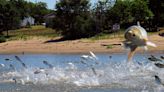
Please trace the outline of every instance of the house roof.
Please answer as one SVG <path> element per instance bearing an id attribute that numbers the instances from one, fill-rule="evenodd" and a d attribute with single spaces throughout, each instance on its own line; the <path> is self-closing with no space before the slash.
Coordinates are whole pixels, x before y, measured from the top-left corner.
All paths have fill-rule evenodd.
<path id="1" fill-rule="evenodd" d="M 55 13 L 53 12 L 54 13 L 50 13 L 44 16 L 45 20 L 47 18 L 54 18 L 55 17 Z"/>

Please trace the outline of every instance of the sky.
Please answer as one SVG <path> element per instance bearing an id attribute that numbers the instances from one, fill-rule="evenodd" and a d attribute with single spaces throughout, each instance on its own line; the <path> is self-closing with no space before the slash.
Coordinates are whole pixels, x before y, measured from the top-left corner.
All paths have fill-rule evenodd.
<path id="1" fill-rule="evenodd" d="M 57 0 L 26 0 L 29 1 L 36 3 L 34 2 L 41 2 L 39 1 L 47 3 L 48 8 L 50 9 L 54 9 L 55 7 L 56 1 L 59 1 Z M 91 0 L 92 3 L 95 3 L 99 0 Z"/>
<path id="2" fill-rule="evenodd" d="M 35 2 L 33 3 L 38 2 L 43 2 L 47 3 L 48 8 L 50 9 L 54 9 L 55 5 L 55 2 L 58 0 L 26 0 L 28 1 Z"/>

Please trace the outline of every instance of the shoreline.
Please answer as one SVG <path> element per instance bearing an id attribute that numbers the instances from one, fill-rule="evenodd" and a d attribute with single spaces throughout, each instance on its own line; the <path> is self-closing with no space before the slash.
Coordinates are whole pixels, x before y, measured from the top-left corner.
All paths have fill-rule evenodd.
<path id="1" fill-rule="evenodd" d="M 2 43 L 0 43 L 0 52 L 1 56 L 3 54 L 72 54 L 89 53 L 89 51 L 92 51 L 94 53 L 107 53 L 111 54 L 118 53 L 123 53 L 127 54 L 128 51 L 123 48 L 123 46 L 117 45 L 113 45 L 111 44 L 119 44 L 124 40 L 122 39 L 117 38 L 113 39 L 108 39 L 96 40 L 94 41 L 86 39 L 74 40 L 67 41 L 55 42 L 45 43 L 46 41 L 55 40 L 57 39 L 53 38 L 55 39 L 51 39 L 47 38 L 48 39 L 40 38 L 34 38 L 36 39 L 25 40 L 27 41 L 21 40 L 13 41 L 9 41 Z M 136 53 L 155 53 L 159 53 L 164 54 L 164 37 L 161 37 L 157 35 L 153 35 L 149 36 L 150 40 L 151 41 L 157 45 L 157 47 L 156 48 L 150 47 L 148 47 L 148 51 L 144 51 L 143 48 L 139 48 Z M 103 45 L 111 45 L 112 45 L 109 49 L 108 47 Z"/>
<path id="2" fill-rule="evenodd" d="M 47 49 L 46 51 L 46 49 L 37 51 L 38 50 L 28 50 L 30 51 L 26 50 L 23 51 L 19 50 L 14 50 L 10 51 L 8 50 L 4 51 L 0 51 L 0 55 L 9 54 L 88 54 L 89 52 L 90 51 L 94 52 L 92 53 L 101 54 L 127 54 L 129 50 L 128 49 L 124 49 L 123 47 L 118 47 L 120 48 L 109 49 L 97 50 L 99 49 L 92 50 L 76 50 L 78 49 L 74 50 L 60 50 L 60 49 L 56 51 L 51 51 Z M 149 54 L 164 54 L 164 50 L 160 50 L 149 48 L 150 49 L 146 51 L 142 48 L 139 48 L 136 52 L 136 54 L 146 54 L 144 53 Z M 119 49 L 121 48 L 121 50 Z"/>

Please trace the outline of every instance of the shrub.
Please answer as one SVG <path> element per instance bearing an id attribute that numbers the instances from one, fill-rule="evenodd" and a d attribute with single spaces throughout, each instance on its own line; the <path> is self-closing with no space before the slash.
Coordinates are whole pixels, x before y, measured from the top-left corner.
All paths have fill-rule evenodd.
<path id="1" fill-rule="evenodd" d="M 0 43 L 7 41 L 6 40 L 5 36 L 1 35 L 0 36 Z"/>

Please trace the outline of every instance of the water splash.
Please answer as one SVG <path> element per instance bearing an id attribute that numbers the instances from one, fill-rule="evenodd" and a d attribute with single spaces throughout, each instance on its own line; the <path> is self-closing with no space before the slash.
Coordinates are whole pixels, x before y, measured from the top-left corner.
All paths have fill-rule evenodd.
<path id="1" fill-rule="evenodd" d="M 83 69 L 79 68 L 76 64 L 72 62 L 68 62 L 66 65 L 68 66 L 66 67 L 54 66 L 50 68 L 46 68 L 30 67 L 18 70 L 12 70 L 4 72 L 1 73 L 0 79 L 0 83 L 12 83 L 24 85 L 30 85 L 28 84 L 37 85 L 47 85 L 51 84 L 56 85 L 60 83 L 63 84 L 69 84 L 74 85 L 77 87 L 92 87 L 117 88 L 128 88 L 132 89 L 135 88 L 139 89 L 143 92 L 145 92 L 151 90 L 159 91 L 163 90 L 164 87 L 155 83 L 154 75 L 158 75 L 161 79 L 162 80 L 164 80 L 164 69 L 160 69 L 153 64 L 155 63 L 145 61 L 137 62 L 136 62 L 129 64 L 124 60 L 120 62 L 109 62 L 104 64 L 99 60 L 99 64 L 95 63 L 98 62 L 98 61 L 94 61 L 90 62 L 90 59 L 86 59 L 85 64 L 80 63 L 82 60 L 83 59 L 79 60 L 79 64 L 81 64 L 81 66 L 85 66 L 87 68 Z"/>

